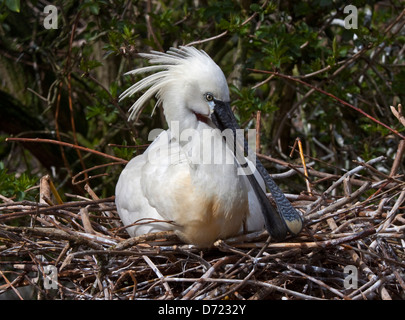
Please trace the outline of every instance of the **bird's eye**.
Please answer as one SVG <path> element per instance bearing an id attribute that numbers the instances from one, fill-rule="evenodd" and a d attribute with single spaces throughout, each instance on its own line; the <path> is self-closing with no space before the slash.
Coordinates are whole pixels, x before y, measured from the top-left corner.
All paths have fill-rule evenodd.
<path id="1" fill-rule="evenodd" d="M 212 93 L 206 93 L 205 96 L 206 101 L 210 102 L 214 100 L 214 97 Z"/>

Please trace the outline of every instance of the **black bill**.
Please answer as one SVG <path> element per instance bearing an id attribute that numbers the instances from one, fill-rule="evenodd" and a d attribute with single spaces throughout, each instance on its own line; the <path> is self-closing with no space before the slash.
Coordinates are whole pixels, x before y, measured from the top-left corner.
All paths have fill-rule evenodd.
<path id="1" fill-rule="evenodd" d="M 267 230 L 271 236 L 277 240 L 281 240 L 285 238 L 289 232 L 294 235 L 298 234 L 302 230 L 303 222 L 300 215 L 297 211 L 286 198 L 282 191 L 278 187 L 258 158 L 256 157 L 256 168 L 263 179 L 276 204 L 278 211 L 273 207 L 260 185 L 253 174 L 247 174 L 247 177 L 253 188 L 256 195 L 259 200 L 266 225 Z M 228 103 L 216 100 L 214 100 L 215 104 L 214 111 L 211 116 L 213 123 L 222 131 L 226 129 L 231 129 L 234 134 L 234 141 L 235 145 L 229 147 L 233 150 L 243 150 L 243 152 L 235 152 L 235 158 L 240 166 L 246 165 L 246 159 L 242 159 L 243 154 L 251 154 L 246 139 L 240 139 L 235 130 L 240 128 Z"/>

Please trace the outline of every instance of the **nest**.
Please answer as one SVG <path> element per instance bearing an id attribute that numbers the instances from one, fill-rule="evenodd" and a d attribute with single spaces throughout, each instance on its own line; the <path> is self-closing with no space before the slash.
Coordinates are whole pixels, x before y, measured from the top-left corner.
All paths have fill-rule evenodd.
<path id="1" fill-rule="evenodd" d="M 405 243 L 404 239 L 405 221 L 403 204 L 405 197 L 404 183 L 398 176 L 381 174 L 375 167 L 385 159 L 380 157 L 358 165 L 341 176 L 309 169 L 309 177 L 316 179 L 307 193 L 287 196 L 296 208 L 302 212 L 306 226 L 299 235 L 278 243 L 271 240 L 266 231 L 242 235 L 231 239 L 218 240 L 211 249 L 201 249 L 183 243 L 171 232 L 150 234 L 135 238 L 129 238 L 117 215 L 113 198 L 99 199 L 87 185 L 91 198 L 75 197 L 64 203 L 52 202 L 52 184 L 47 176 L 41 180 L 39 202 L 16 202 L 1 195 L 0 215 L 0 294 L 17 298 L 46 299 L 141 299 L 211 300 L 316 299 L 404 299 Z M 325 186 L 321 192 L 316 190 L 320 182 Z M 296 167 L 290 170 L 297 172 L 303 169 Z"/>

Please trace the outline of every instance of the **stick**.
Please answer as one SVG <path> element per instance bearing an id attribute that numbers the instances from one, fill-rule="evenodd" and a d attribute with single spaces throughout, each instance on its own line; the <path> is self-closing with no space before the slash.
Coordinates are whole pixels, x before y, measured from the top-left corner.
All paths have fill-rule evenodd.
<path id="1" fill-rule="evenodd" d="M 158 277 L 160 279 L 164 279 L 164 277 L 160 271 L 156 266 L 150 259 L 148 256 L 144 255 L 142 257 L 155 273 Z M 173 294 L 170 287 L 167 282 L 163 282 L 163 286 L 164 286 L 167 292 L 169 297 L 173 297 Z"/>
<path id="2" fill-rule="evenodd" d="M 245 282 L 250 285 L 254 286 L 258 286 L 267 287 L 289 295 L 291 295 L 304 300 L 325 300 L 323 299 L 304 294 L 291 290 L 271 284 L 271 283 L 260 281 L 254 280 L 250 280 L 228 279 L 206 278 L 174 278 L 166 277 L 161 281 L 170 282 L 200 282 L 198 281 L 206 282 L 210 282 L 238 284 L 242 282 Z"/>
<path id="3" fill-rule="evenodd" d="M 126 163 L 129 161 L 103 153 L 99 151 L 93 150 L 82 146 L 76 145 L 69 143 L 50 139 L 34 138 L 15 138 L 11 137 L 5 139 L 6 142 L 10 141 L 31 142 L 49 143 L 73 148 L 85 151 L 102 156 L 103 157 L 111 159 L 122 163 Z"/>

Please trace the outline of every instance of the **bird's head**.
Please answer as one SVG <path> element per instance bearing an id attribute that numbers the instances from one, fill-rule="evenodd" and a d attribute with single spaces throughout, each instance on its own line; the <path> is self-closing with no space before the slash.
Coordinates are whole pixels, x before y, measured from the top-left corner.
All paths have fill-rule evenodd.
<path id="1" fill-rule="evenodd" d="M 170 128 L 172 121 L 178 121 L 181 128 L 196 128 L 199 122 L 203 122 L 208 123 L 214 110 L 215 101 L 219 101 L 229 103 L 229 89 L 224 74 L 217 64 L 203 51 L 198 50 L 192 47 L 171 48 L 167 53 L 155 52 L 141 54 L 141 56 L 150 60 L 151 66 L 140 68 L 127 73 L 130 74 L 137 74 L 149 72 L 155 72 L 144 78 L 126 90 L 120 97 L 121 99 L 147 89 L 144 93 L 132 106 L 130 110 L 130 120 L 137 119 L 144 105 L 151 97 L 156 96 L 158 100 L 156 105 L 162 104 L 165 116 Z"/>

